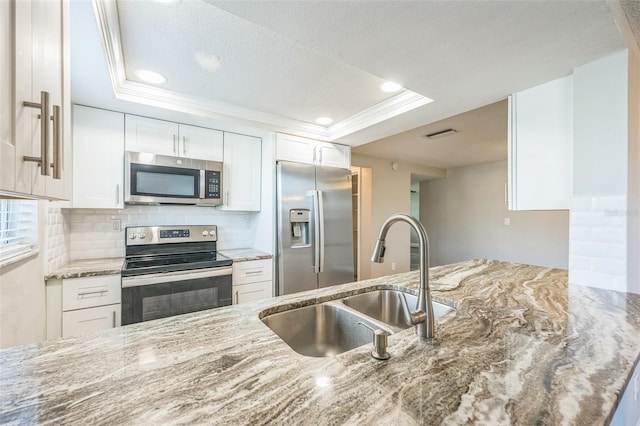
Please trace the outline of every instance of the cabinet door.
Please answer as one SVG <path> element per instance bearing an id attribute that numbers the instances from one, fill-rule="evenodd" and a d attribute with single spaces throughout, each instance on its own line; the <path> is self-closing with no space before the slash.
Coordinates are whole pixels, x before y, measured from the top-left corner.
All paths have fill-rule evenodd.
<path id="1" fill-rule="evenodd" d="M 568 209 L 572 178 L 573 102 L 573 81 L 571 75 L 512 95 L 509 99 L 509 209 L 514 210 L 547 210 Z"/>
<path id="2" fill-rule="evenodd" d="M 330 143 L 325 143 L 319 142 L 317 145 L 317 164 L 324 166 L 350 169 L 350 147 L 348 146 Z"/>
<path id="3" fill-rule="evenodd" d="M 124 150 L 124 114 L 110 111 L 80 106 L 75 106 L 73 120 L 73 208 L 100 208 L 119 209 L 123 208 Z"/>
<path id="4" fill-rule="evenodd" d="M 236 304 L 254 301 L 266 299 L 272 297 L 272 281 L 265 281 L 254 283 L 234 286 L 234 304 Z"/>
<path id="5" fill-rule="evenodd" d="M 62 171 L 63 161 L 57 162 L 56 158 L 62 159 L 64 136 L 63 130 L 68 108 L 63 97 L 63 88 L 69 72 L 64 59 L 68 49 L 68 3 L 58 0 L 50 1 L 24 1 L 10 2 L 9 10 L 10 22 L 5 34 L 13 33 L 11 38 L 15 43 L 14 47 L 9 46 L 9 54 L 15 55 L 15 59 L 8 62 L 11 66 L 6 67 L 12 75 L 15 83 L 7 95 L 13 97 L 13 107 L 8 109 L 8 113 L 13 116 L 15 137 L 13 144 L 15 151 L 11 157 L 11 144 L 3 143 L 2 154 L 14 159 L 13 173 L 13 185 L 15 192 L 46 198 L 63 199 L 68 195 L 63 179 L 54 179 L 54 170 L 51 163 Z M 42 92 L 48 93 L 48 103 L 44 115 L 37 105 L 42 103 Z M 44 166 L 49 169 L 47 174 L 43 175 L 41 165 L 34 161 L 24 161 L 25 156 L 44 161 Z M 60 108 L 60 114 L 56 115 L 56 128 L 61 129 L 54 134 L 53 115 L 54 105 Z M 23 105 L 25 101 L 36 104 L 30 107 Z M 56 152 L 61 154 L 55 157 Z"/>
<path id="6" fill-rule="evenodd" d="M 179 126 L 180 144 L 180 156 L 189 158 L 193 158 L 211 161 L 223 161 L 223 132 L 205 128 L 180 124 Z"/>
<path id="7" fill-rule="evenodd" d="M 277 134 L 276 145 L 276 160 L 281 160 L 298 162 L 308 164 L 315 164 L 316 160 L 316 141 L 300 137 L 284 134 Z"/>
<path id="8" fill-rule="evenodd" d="M 242 211 L 259 211 L 261 207 L 261 139 L 254 137 L 224 132 L 224 173 L 223 177 L 224 201 L 223 210 Z"/>
<path id="9" fill-rule="evenodd" d="M 175 156 L 179 156 L 179 125 L 175 123 L 127 114 L 125 118 L 125 147 L 127 151 L 144 152 L 152 153 L 160 155 Z"/>
<path id="10" fill-rule="evenodd" d="M 3 111 L 0 115 L 0 191 L 15 191 L 16 149 L 13 133 L 15 116 L 14 111 L 14 83 L 13 79 L 14 75 L 13 67 L 7 64 L 16 64 L 25 59 L 14 55 L 14 2 L 6 1 L 0 1 L 0 63 L 4 64 L 0 69 L 0 111 Z"/>
<path id="11" fill-rule="evenodd" d="M 121 304 L 110 305 L 64 312 L 62 315 L 62 337 L 77 336 L 103 330 L 117 327 L 121 325 Z"/>

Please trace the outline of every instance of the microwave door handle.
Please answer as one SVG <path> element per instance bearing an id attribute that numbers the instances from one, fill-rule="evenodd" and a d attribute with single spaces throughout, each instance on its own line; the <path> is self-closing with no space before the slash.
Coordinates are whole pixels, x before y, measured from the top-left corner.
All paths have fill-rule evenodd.
<path id="1" fill-rule="evenodd" d="M 199 190 L 199 194 L 198 198 L 203 201 L 206 197 L 205 192 L 205 170 L 200 170 L 200 175 Z"/>

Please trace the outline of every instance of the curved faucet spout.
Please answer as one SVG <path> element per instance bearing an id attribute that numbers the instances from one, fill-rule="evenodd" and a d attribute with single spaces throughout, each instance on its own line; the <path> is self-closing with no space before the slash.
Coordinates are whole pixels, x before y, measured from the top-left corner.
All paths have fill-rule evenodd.
<path id="1" fill-rule="evenodd" d="M 385 246 L 384 246 L 387 233 L 390 227 L 397 222 L 403 222 L 407 223 L 416 231 L 419 240 L 420 270 L 420 288 L 417 303 L 416 310 L 410 313 L 411 323 L 416 326 L 416 333 L 420 338 L 430 339 L 434 337 L 434 317 L 429 285 L 429 246 L 428 237 L 425 229 L 417 219 L 405 214 L 395 214 L 388 218 L 381 227 L 377 241 L 375 245 L 371 260 L 377 263 L 382 263 L 384 260 Z M 406 307 L 406 301 L 402 304 Z"/>

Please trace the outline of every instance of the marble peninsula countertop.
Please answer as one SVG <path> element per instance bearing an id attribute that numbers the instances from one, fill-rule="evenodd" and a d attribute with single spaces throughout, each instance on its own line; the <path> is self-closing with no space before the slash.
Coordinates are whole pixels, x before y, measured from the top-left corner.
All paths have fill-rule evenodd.
<path id="1" fill-rule="evenodd" d="M 230 258 L 235 262 L 251 261 L 256 260 L 267 259 L 271 259 L 273 256 L 270 254 L 257 250 L 250 248 L 241 248 L 237 249 L 220 249 L 219 252 L 224 255 Z"/>
<path id="2" fill-rule="evenodd" d="M 435 340 L 419 340 L 410 329 L 388 336 L 390 359 L 382 363 L 371 358 L 369 344 L 332 357 L 316 358 L 298 355 L 261 322 L 260 316 L 381 288 L 403 288 L 415 292 L 420 282 L 417 271 L 117 328 L 86 337 L 62 339 L 0 350 L 0 423 L 31 424 L 251 424 L 380 424 L 591 425 L 606 424 L 611 418 L 640 353 L 640 296 L 567 284 L 567 271 L 486 260 L 474 260 L 430 269 L 434 299 L 455 306 L 457 311 L 437 319 Z"/>

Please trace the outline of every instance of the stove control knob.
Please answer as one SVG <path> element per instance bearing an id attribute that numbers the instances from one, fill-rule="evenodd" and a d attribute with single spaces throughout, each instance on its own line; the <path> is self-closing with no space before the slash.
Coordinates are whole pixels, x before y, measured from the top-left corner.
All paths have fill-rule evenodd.
<path id="1" fill-rule="evenodd" d="M 202 232 L 202 236 L 206 237 L 207 236 L 209 235 L 209 232 L 205 230 L 205 231 Z"/>
<path id="2" fill-rule="evenodd" d="M 129 239 L 134 240 L 132 239 L 136 239 L 137 235 L 133 233 L 129 234 Z"/>
<path id="3" fill-rule="evenodd" d="M 141 233 L 137 236 L 141 239 L 142 239 L 146 238 L 146 234 L 145 233 Z"/>
<path id="4" fill-rule="evenodd" d="M 216 235 L 216 231 L 215 230 L 211 230 L 210 232 L 209 230 L 209 235 L 213 237 L 217 236 Z"/>

